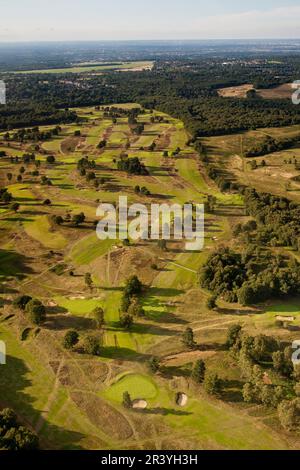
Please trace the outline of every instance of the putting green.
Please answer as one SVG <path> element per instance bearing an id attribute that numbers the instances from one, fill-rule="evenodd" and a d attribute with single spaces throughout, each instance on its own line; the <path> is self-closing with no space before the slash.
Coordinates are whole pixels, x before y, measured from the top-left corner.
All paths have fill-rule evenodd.
<path id="1" fill-rule="evenodd" d="M 123 398 L 123 392 L 128 391 L 132 399 L 153 399 L 158 395 L 158 390 L 156 385 L 149 377 L 139 374 L 128 374 L 120 378 L 106 390 L 105 390 L 104 394 L 107 398 L 121 403 Z"/>

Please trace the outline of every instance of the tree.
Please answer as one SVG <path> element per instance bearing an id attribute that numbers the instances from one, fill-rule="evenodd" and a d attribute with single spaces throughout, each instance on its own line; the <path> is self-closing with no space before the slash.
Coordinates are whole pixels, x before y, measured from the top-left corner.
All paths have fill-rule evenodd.
<path id="1" fill-rule="evenodd" d="M 4 203 L 5 204 L 9 203 L 13 198 L 12 199 L 12 194 L 8 192 L 7 188 L 0 188 L 0 202 Z"/>
<path id="2" fill-rule="evenodd" d="M 13 305 L 17 307 L 21 310 L 25 310 L 26 306 L 32 299 L 32 297 L 27 295 L 23 295 L 18 297 L 14 300 Z"/>
<path id="3" fill-rule="evenodd" d="M 122 312 L 127 312 L 131 304 L 131 300 L 129 296 L 125 293 L 123 293 L 123 295 L 121 299 L 121 305 L 120 307 Z"/>
<path id="4" fill-rule="evenodd" d="M 104 139 L 100 141 L 97 147 L 100 149 L 104 148 L 105 146 L 106 148 L 107 143 L 108 142 Z"/>
<path id="5" fill-rule="evenodd" d="M 51 200 L 49 199 L 47 199 L 43 201 L 43 205 L 48 206 L 52 205 L 51 204 Z"/>
<path id="6" fill-rule="evenodd" d="M 142 290 L 142 284 L 138 277 L 135 275 L 133 276 L 131 276 L 126 282 L 124 290 L 124 293 L 130 297 L 137 295 L 135 296 L 137 296 L 141 294 Z"/>
<path id="7" fill-rule="evenodd" d="M 7 172 L 7 177 L 8 181 L 11 181 L 13 176 L 13 174 L 9 172 L 8 174 Z"/>
<path id="8" fill-rule="evenodd" d="M 133 324 L 133 317 L 127 313 L 125 313 L 120 316 L 120 323 L 121 327 L 125 328 L 126 329 L 130 329 L 130 328 Z"/>
<path id="9" fill-rule="evenodd" d="M 54 215 L 52 218 L 53 222 L 57 225 L 62 225 L 64 221 L 63 217 L 59 215 Z"/>
<path id="10" fill-rule="evenodd" d="M 266 406 L 273 406 L 274 402 L 274 390 L 272 386 L 270 385 L 265 384 L 261 386 L 260 393 L 260 399 L 262 403 Z M 275 407 L 277 405 L 276 403 Z"/>
<path id="11" fill-rule="evenodd" d="M 10 210 L 13 210 L 11 211 L 17 212 L 19 210 L 20 206 L 20 204 L 16 202 L 12 203 L 10 206 Z"/>
<path id="12" fill-rule="evenodd" d="M 141 317 L 145 315 L 145 314 L 144 310 L 138 299 L 135 298 L 131 303 L 129 306 L 127 311 L 128 313 L 129 314 L 134 317 Z"/>
<path id="13" fill-rule="evenodd" d="M 86 336 L 84 340 L 84 349 L 86 353 L 87 354 L 97 356 L 95 355 L 100 355 L 100 347 L 99 340 L 96 336 L 88 335 L 90 336 Z"/>
<path id="14" fill-rule="evenodd" d="M 97 327 L 97 328 L 101 329 L 103 327 L 104 323 L 104 311 L 101 307 L 97 307 L 93 310 L 92 314 L 96 323 Z"/>
<path id="15" fill-rule="evenodd" d="M 12 451 L 25 450 L 34 450 L 38 449 L 39 442 L 38 441 L 38 437 L 32 432 L 24 426 L 20 425 L 17 420 L 17 417 L 13 410 L 6 408 L 0 411 L 0 446 L 1 450 L 8 450 Z"/>
<path id="16" fill-rule="evenodd" d="M 243 387 L 243 398 L 246 403 L 256 403 L 258 399 L 258 391 L 256 386 L 255 385 L 255 384 L 248 382 Z"/>
<path id="17" fill-rule="evenodd" d="M 221 391 L 221 385 L 222 383 L 220 379 L 217 374 L 212 374 L 208 375 L 206 374 L 204 382 L 204 387 L 206 392 L 211 395 L 219 395 Z"/>
<path id="18" fill-rule="evenodd" d="M 205 378 L 206 367 L 205 362 L 201 359 L 195 362 L 191 375 L 191 376 L 194 381 L 199 384 L 203 383 Z"/>
<path id="19" fill-rule="evenodd" d="M 277 372 L 283 376 L 290 377 L 292 376 L 293 372 L 293 364 L 291 360 L 291 358 L 287 358 L 284 353 L 283 351 L 277 351 L 272 354 L 272 356 L 273 366 L 276 371 Z"/>
<path id="20" fill-rule="evenodd" d="M 37 325 L 40 325 L 45 321 L 46 317 L 46 310 L 42 302 L 37 299 L 31 299 L 27 304 L 25 308 L 25 310 L 28 315 L 31 322 Z"/>
<path id="21" fill-rule="evenodd" d="M 79 334 L 74 330 L 70 330 L 65 334 L 63 342 L 63 345 L 65 349 L 71 349 L 78 343 L 79 339 Z"/>
<path id="22" fill-rule="evenodd" d="M 210 310 L 214 310 L 217 306 L 216 299 L 217 301 L 217 297 L 215 296 L 210 297 L 207 301 L 207 305 L 206 303 L 208 309 Z"/>
<path id="23" fill-rule="evenodd" d="M 278 414 L 281 424 L 286 430 L 291 431 L 299 431 L 300 427 L 300 397 L 290 401 L 284 401 L 278 405 Z"/>
<path id="24" fill-rule="evenodd" d="M 85 220 L 85 216 L 83 212 L 79 213 L 81 214 L 75 214 L 72 218 L 72 223 L 77 227 L 81 225 Z"/>
<path id="25" fill-rule="evenodd" d="M 46 161 L 48 164 L 54 164 L 55 162 L 56 161 L 54 156 L 50 155 L 51 156 L 47 156 Z"/>
<path id="26" fill-rule="evenodd" d="M 255 336 L 252 351 L 252 357 L 257 361 L 261 361 L 270 359 L 272 355 L 272 353 L 278 350 L 279 346 L 277 340 L 270 336 L 262 335 L 257 335 L 259 336 Z"/>
<path id="27" fill-rule="evenodd" d="M 124 408 L 128 409 L 132 408 L 132 401 L 130 395 L 128 391 L 125 391 L 123 394 L 123 398 L 122 403 Z"/>
<path id="28" fill-rule="evenodd" d="M 246 284 L 244 284 L 238 291 L 237 293 L 238 297 L 238 301 L 240 304 L 245 306 L 253 304 L 255 301 L 256 300 L 255 293 L 252 287 L 251 287 Z"/>
<path id="29" fill-rule="evenodd" d="M 93 284 L 93 282 L 92 277 L 90 273 L 86 273 L 84 279 L 85 281 L 85 285 L 91 290 L 92 290 Z"/>
<path id="30" fill-rule="evenodd" d="M 234 324 L 229 327 L 227 334 L 226 346 L 229 348 L 233 347 L 236 343 L 237 339 L 238 339 L 242 330 L 242 329 L 241 325 L 237 324 Z"/>
<path id="31" fill-rule="evenodd" d="M 187 347 L 192 350 L 195 346 L 194 335 L 193 329 L 189 327 L 183 332 L 182 339 L 182 343 Z"/>
<path id="32" fill-rule="evenodd" d="M 148 366 L 151 372 L 156 373 L 159 371 L 160 367 L 160 362 L 158 358 L 153 356 L 153 357 L 149 359 L 148 364 Z"/>
<path id="33" fill-rule="evenodd" d="M 299 382 L 300 382 L 300 364 L 296 364 L 294 367 L 294 370 L 293 375 L 296 381 Z"/>

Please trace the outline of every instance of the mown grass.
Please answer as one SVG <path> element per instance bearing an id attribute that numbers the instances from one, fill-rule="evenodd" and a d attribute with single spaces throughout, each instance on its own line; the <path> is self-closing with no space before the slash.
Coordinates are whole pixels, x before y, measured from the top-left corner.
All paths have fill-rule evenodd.
<path id="1" fill-rule="evenodd" d="M 57 249 L 63 248 L 67 245 L 67 241 L 62 234 L 57 231 L 52 229 L 47 216 L 38 216 L 32 221 L 27 221 L 23 222 L 24 228 L 27 234 L 31 237 L 38 241 L 43 245 L 48 248 Z"/>
<path id="2" fill-rule="evenodd" d="M 86 265 L 90 263 L 96 259 L 102 256 L 108 252 L 116 241 L 108 239 L 106 240 L 99 240 L 95 232 L 91 233 L 93 234 L 87 236 L 75 244 L 71 249 L 70 256 L 74 263 L 78 265 Z"/>
<path id="3" fill-rule="evenodd" d="M 157 396 L 158 392 L 157 386 L 152 379 L 147 376 L 139 374 L 127 374 L 118 378 L 109 388 L 104 391 L 104 396 L 109 399 L 117 402 L 121 404 L 122 402 L 124 392 L 128 391 L 132 399 L 153 399 Z"/>

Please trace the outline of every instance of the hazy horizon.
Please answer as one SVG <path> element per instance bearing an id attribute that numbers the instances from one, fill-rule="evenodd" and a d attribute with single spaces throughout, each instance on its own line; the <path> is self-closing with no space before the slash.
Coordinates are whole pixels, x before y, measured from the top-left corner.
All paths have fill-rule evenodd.
<path id="1" fill-rule="evenodd" d="M 21 42 L 102 41 L 113 40 L 117 41 L 160 40 L 227 40 L 300 39 L 300 8 L 298 0 L 289 0 L 285 3 L 281 0 L 255 0 L 241 4 L 238 0 L 212 0 L 208 3 L 202 0 L 187 0 L 183 3 L 178 0 L 154 0 L 150 3 L 141 4 L 138 0 L 129 0 L 125 2 L 118 0 L 109 3 L 103 0 L 75 0 L 71 2 L 67 0 L 54 0 L 50 3 L 43 0 L 28 0 L 24 2 L 17 0 L 2 0 L 0 24 L 0 42 Z"/>

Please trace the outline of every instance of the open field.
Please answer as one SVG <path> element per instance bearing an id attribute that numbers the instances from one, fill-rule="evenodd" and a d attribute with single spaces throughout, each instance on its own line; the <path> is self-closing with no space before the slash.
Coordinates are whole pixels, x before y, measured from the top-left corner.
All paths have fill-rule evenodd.
<path id="1" fill-rule="evenodd" d="M 288 83 L 273 88 L 265 89 L 256 89 L 258 95 L 265 99 L 291 99 L 293 91 L 292 84 Z M 218 92 L 219 96 L 226 98 L 246 98 L 247 92 L 253 89 L 253 85 L 249 84 L 244 84 L 246 85 L 242 85 L 231 87 L 227 87 L 219 89 Z"/>
<path id="2" fill-rule="evenodd" d="M 297 143 L 288 149 L 270 153 L 263 156 L 247 158 L 244 157 L 246 151 L 251 148 L 264 141 L 267 136 L 281 140 L 298 136 L 300 132 L 300 126 L 290 126 L 290 127 L 259 129 L 247 132 L 237 135 L 214 137 L 207 139 L 203 139 L 203 143 L 207 145 L 208 153 L 212 162 L 216 163 L 224 170 L 230 174 L 232 179 L 254 187 L 260 191 L 264 191 L 279 195 L 283 195 L 298 202 L 300 201 L 300 182 L 298 181 L 299 171 L 295 165 L 295 160 L 300 162 L 300 145 Z M 257 168 L 253 170 L 250 164 L 252 159 L 257 162 Z M 266 166 L 261 166 L 264 160 Z"/>
<path id="3" fill-rule="evenodd" d="M 119 71 L 136 71 L 149 70 L 153 67 L 153 62 L 149 61 L 134 61 L 132 62 L 122 62 L 114 64 L 101 63 L 97 64 L 88 65 L 84 64 L 79 64 L 75 66 L 63 68 L 46 69 L 34 70 L 28 70 L 20 72 L 16 72 L 14 73 L 27 74 L 53 74 L 76 73 L 98 73 L 104 71 L 108 71 L 112 70 Z"/>
<path id="4" fill-rule="evenodd" d="M 39 175 L 34 175 L 34 162 L 26 163 L 21 182 L 17 180 L 23 162 L 11 162 L 9 157 L 28 152 L 31 142 L 7 142 L 0 134 L 0 147 L 8 156 L 0 158 L 0 186 L 6 186 L 20 205 L 16 212 L 7 207 L 0 211 L 0 338 L 8 343 L 8 366 L 0 377 L 2 396 L 0 402 L 15 409 L 22 420 L 39 434 L 43 448 L 90 449 L 284 449 L 300 447 L 296 436 L 290 442 L 274 415 L 269 421 L 262 413 L 252 417 L 253 407 L 244 404 L 241 395 L 243 380 L 239 369 L 223 347 L 228 327 L 234 323 L 241 323 L 257 333 L 275 330 L 276 312 L 291 312 L 300 319 L 298 302 L 276 302 L 252 310 L 220 301 L 217 310 L 212 311 L 207 308 L 208 291 L 199 288 L 198 271 L 215 248 L 232 240 L 232 226 L 237 222 L 246 220 L 242 197 L 235 193 L 222 193 L 206 175 L 198 154 L 187 144 L 188 134 L 180 121 L 157 111 L 146 110 L 138 118 L 146 127 L 140 136 L 135 135 L 123 114 L 114 122 L 99 108 L 81 108 L 76 111 L 87 120 L 81 124 L 63 125 L 59 136 L 41 143 L 35 158 L 40 160 Z M 216 210 L 205 217 L 205 247 L 199 252 L 186 252 L 183 242 L 170 240 L 165 251 L 155 241 L 139 240 L 126 243 L 116 240 L 99 241 L 95 233 L 96 210 L 99 202 L 118 204 L 119 195 L 127 196 L 129 202 L 149 203 L 204 202 L 209 195 L 216 197 Z M 294 176 L 293 170 L 282 163 L 283 154 L 265 157 L 273 172 L 259 176 L 260 170 L 250 171 L 241 156 L 241 135 L 203 139 L 210 159 L 233 173 L 237 179 L 278 190 L 285 178 L 283 168 Z M 205 353 L 206 366 L 219 373 L 225 385 L 222 400 L 208 396 L 202 387 L 190 381 L 190 372 L 196 357 L 190 355 L 180 339 L 186 327 L 193 327 L 196 342 Z M 120 302 L 125 281 L 132 275 L 137 275 L 144 285 L 141 301 L 146 315 L 135 318 L 131 329 L 126 329 L 120 325 Z M 38 297 L 46 306 L 46 322 L 39 328 L 35 327 L 12 303 L 19 293 Z M 139 157 L 149 172 L 144 175 L 135 175 L 119 170 L 116 162 L 124 152 L 130 157 Z M 98 188 L 77 171 L 77 163 L 84 155 L 95 161 L 94 173 L 100 183 Z M 101 338 L 100 356 L 91 356 L 83 352 L 84 337 L 91 334 Z M 135 399 L 147 401 L 146 410 L 128 410 L 121 405 L 125 390 Z M 70 328 L 80 333 L 80 342 L 72 351 L 62 348 L 63 337 Z M 158 356 L 164 366 L 157 375 L 150 372 L 146 362 L 154 355 Z M 98 329 L 92 314 L 95 307 L 102 307 L 105 315 L 105 325 Z M 296 127 L 267 130 L 272 135 L 292 135 L 300 129 Z M 244 146 L 256 141 L 263 131 L 257 130 L 244 135 Z M 187 394 L 187 404 L 182 408 L 175 403 L 178 392 Z M 85 220 L 76 228 L 71 218 L 81 212 L 85 213 Z M 289 195 L 298 201 L 297 183 L 293 183 Z M 137 185 L 149 189 L 149 196 L 134 192 Z M 87 273 L 91 274 L 93 284 L 90 288 L 84 281 Z M 286 330 L 282 333 L 287 341 L 296 335 Z M 53 216 L 62 216 L 63 224 L 53 223 Z M 120 106 L 127 111 L 137 106 L 130 103 Z M 106 138 L 106 146 L 100 149 L 97 143 Z M 50 179 L 51 184 L 41 184 L 42 176 Z M 55 156 L 55 163 L 47 162 L 47 156 Z M 80 139 L 74 140 L 76 130 L 80 130 Z M 162 122 L 153 122 L 152 118 L 161 118 Z M 300 156 L 297 147 L 292 152 Z M 155 142 L 154 151 L 148 148 Z M 174 155 L 177 146 L 181 151 Z"/>

